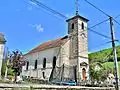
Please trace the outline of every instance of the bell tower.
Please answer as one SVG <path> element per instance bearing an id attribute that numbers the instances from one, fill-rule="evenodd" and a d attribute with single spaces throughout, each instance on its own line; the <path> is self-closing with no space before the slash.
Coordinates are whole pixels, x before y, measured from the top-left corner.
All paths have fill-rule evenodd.
<path id="1" fill-rule="evenodd" d="M 68 23 L 68 34 L 70 42 L 69 45 L 70 49 L 69 47 L 70 51 L 69 49 L 69 61 L 71 66 L 77 66 L 76 71 L 76 75 L 77 81 L 84 80 L 88 80 L 89 78 L 89 69 L 88 54 L 88 43 L 87 28 L 87 23 L 89 20 L 83 17 L 78 14 L 78 11 L 76 11 L 76 15 L 73 17 L 65 21 L 69 22 Z"/>

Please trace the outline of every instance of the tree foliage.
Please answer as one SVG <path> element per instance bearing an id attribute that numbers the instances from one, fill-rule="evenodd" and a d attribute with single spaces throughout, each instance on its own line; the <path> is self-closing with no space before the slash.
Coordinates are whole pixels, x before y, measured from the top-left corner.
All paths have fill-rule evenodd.
<path id="1" fill-rule="evenodd" d="M 112 56 L 113 51 L 112 53 L 112 48 L 107 48 L 109 49 L 105 49 L 97 52 L 91 53 L 89 55 L 90 69 L 90 75 L 92 80 L 95 80 L 100 81 L 98 80 L 104 81 L 109 73 L 114 73 L 114 68 L 113 55 Z M 117 53 L 117 57 L 118 61 L 119 61 L 120 61 L 120 50 L 120 46 L 117 46 L 116 49 Z M 96 63 L 100 63 L 101 65 L 101 69 L 97 71 L 96 72 L 95 67 Z M 120 74 L 120 62 L 119 62 L 118 62 L 119 70 L 119 76 Z"/>
<path id="2" fill-rule="evenodd" d="M 22 67 L 25 63 L 25 61 L 23 61 L 22 57 L 22 53 L 17 50 L 18 51 L 13 51 L 13 54 L 11 54 L 10 59 L 11 64 L 11 68 L 15 74 L 15 83 L 17 79 L 18 74 L 19 76 L 22 69 Z"/>
<path id="3" fill-rule="evenodd" d="M 112 48 L 107 48 L 109 49 L 105 49 L 97 52 L 91 53 L 89 55 L 89 59 L 90 63 L 97 62 L 103 63 L 108 62 L 113 62 Z M 117 46 L 116 48 L 117 54 L 117 58 L 119 62 L 120 60 L 120 46 Z"/>

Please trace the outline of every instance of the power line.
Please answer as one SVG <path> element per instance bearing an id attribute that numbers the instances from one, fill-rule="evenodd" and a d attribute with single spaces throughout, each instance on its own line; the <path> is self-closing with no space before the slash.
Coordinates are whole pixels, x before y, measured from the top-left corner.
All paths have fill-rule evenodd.
<path id="1" fill-rule="evenodd" d="M 97 7 L 93 4 L 86 0 L 83 0 L 95 8 L 99 11 L 103 13 L 105 15 L 109 17 L 111 15 L 109 15 L 102 10 Z"/>
<path id="2" fill-rule="evenodd" d="M 67 17 L 60 13 L 52 9 L 40 2 L 36 0 L 29 0 L 32 2 L 36 4 L 46 10 L 52 13 L 57 15 L 58 16 L 62 17 L 62 18 L 66 19 Z M 94 32 L 94 33 L 109 39 L 111 38 L 98 32 L 91 29 L 90 28 L 92 28 L 101 24 L 107 21 L 108 19 L 105 20 L 87 29 L 90 31 Z M 88 0 L 84 0 L 86 1 Z M 30 4 L 30 3 L 29 2 L 29 4 Z"/>
<path id="3" fill-rule="evenodd" d="M 90 31 L 96 33 L 96 34 L 104 37 L 108 39 L 110 39 L 112 38 L 105 35 L 93 30 L 89 28 L 87 29 Z"/>
<path id="4" fill-rule="evenodd" d="M 117 20 L 113 19 L 119 26 L 120 24 Z"/>
<path id="5" fill-rule="evenodd" d="M 50 8 L 37 0 L 29 0 L 32 2 L 44 9 L 52 13 L 61 17 L 65 19 L 66 19 L 68 18 L 64 15 Z"/>
<path id="6" fill-rule="evenodd" d="M 88 28 L 93 28 L 109 20 L 110 19 L 107 19 L 94 25 Z"/>
<path id="7" fill-rule="evenodd" d="M 119 16 L 120 18 L 120 15 L 118 15 L 114 18 L 117 19 Z"/>
<path id="8" fill-rule="evenodd" d="M 33 2 L 32 2 L 33 0 L 31 1 L 31 0 L 29 1 L 32 2 L 32 3 L 27 2 L 26 0 L 23 0 L 24 2 L 27 3 L 28 5 L 33 6 L 35 7 L 33 4 L 35 4 L 36 6 L 40 6 Z M 55 13 L 52 12 L 52 14 L 51 15 L 53 15 L 53 16 L 56 15 L 56 17 L 58 18 L 57 16 L 61 17 L 59 19 L 62 18 L 63 19 L 67 18 L 65 15 L 64 18 L 59 15 L 58 15 Z M 42 6 L 41 6 L 43 9 L 46 10 L 46 11 L 51 12 L 51 11 L 50 11 Z M 40 9 L 39 7 L 36 7 L 37 9 Z M 53 14 L 55 14 L 53 15 Z M 33 3 L 33 4 L 32 3 Z M 54 10 L 55 11 L 55 10 Z M 57 11 L 56 12 L 57 12 Z M 59 13 L 59 12 L 58 12 Z"/>
<path id="9" fill-rule="evenodd" d="M 109 20 L 109 18 L 96 24 L 88 28 L 93 28 Z M 117 15 L 114 19 L 118 18 L 119 16 L 120 18 L 120 15 Z M 116 23 L 120 24 L 119 22 Z"/>
<path id="10" fill-rule="evenodd" d="M 109 42 L 106 42 L 102 44 L 97 45 L 93 46 L 96 47 L 94 49 L 105 45 L 111 43 L 111 41 L 107 41 Z M 79 52 L 81 53 L 87 50 L 86 48 L 86 50 Z"/>

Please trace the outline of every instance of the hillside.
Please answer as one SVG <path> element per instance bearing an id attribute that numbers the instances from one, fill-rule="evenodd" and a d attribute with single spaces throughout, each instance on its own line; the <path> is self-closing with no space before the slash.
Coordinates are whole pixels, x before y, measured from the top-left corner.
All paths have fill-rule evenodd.
<path id="1" fill-rule="evenodd" d="M 113 52 L 112 54 L 112 48 L 107 48 L 109 49 L 105 49 L 97 52 L 91 53 L 89 54 L 89 58 L 90 68 L 92 71 L 91 75 L 94 79 L 98 79 L 98 81 L 100 77 L 102 79 L 103 78 L 105 80 L 107 76 L 108 73 L 114 73 L 114 67 L 113 54 L 112 56 Z M 120 46 L 117 46 L 116 48 L 117 54 L 118 63 L 119 69 L 118 67 L 119 73 L 119 77 L 120 75 Z M 93 70 L 96 64 L 97 63 L 98 63 L 102 66 L 100 71 L 98 72 L 97 72 Z"/>
<path id="2" fill-rule="evenodd" d="M 97 62 L 103 63 L 108 62 L 113 62 L 112 49 L 113 48 L 107 48 L 109 49 L 105 49 L 97 52 L 91 53 L 89 55 L 89 59 L 90 63 Z M 117 46 L 116 48 L 118 61 L 120 61 L 120 46 Z"/>

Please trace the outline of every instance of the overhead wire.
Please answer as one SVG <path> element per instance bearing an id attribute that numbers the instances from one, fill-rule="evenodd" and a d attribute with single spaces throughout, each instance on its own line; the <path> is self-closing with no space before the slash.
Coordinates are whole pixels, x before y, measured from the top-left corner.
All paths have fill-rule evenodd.
<path id="1" fill-rule="evenodd" d="M 83 0 L 86 2 L 91 5 L 91 6 L 95 8 L 99 11 L 103 13 L 105 15 L 109 17 L 111 16 L 109 15 L 102 10 L 97 7 L 93 4 L 87 0 Z"/>
<path id="2" fill-rule="evenodd" d="M 94 25 L 89 27 L 89 28 L 93 28 L 99 25 L 104 23 L 105 22 L 109 20 L 110 19 L 106 19 L 106 20 L 100 22 Z"/>
<path id="3" fill-rule="evenodd" d="M 117 17 L 113 17 L 116 19 L 119 17 L 120 17 L 120 15 L 115 16 Z"/>
<path id="4" fill-rule="evenodd" d="M 58 15 L 63 18 L 66 19 L 68 18 L 64 15 L 56 11 L 45 5 L 37 0 L 29 0 L 32 2 L 36 4 L 42 8 L 49 11 L 50 12 L 54 14 Z"/>
<path id="5" fill-rule="evenodd" d="M 112 38 L 108 36 L 100 33 L 92 29 L 88 28 L 89 31 L 96 33 L 96 34 L 104 37 L 105 38 L 110 39 Z"/>
<path id="6" fill-rule="evenodd" d="M 63 18 L 65 19 L 68 18 L 64 15 L 50 8 L 37 0 L 29 0 L 32 2 L 36 4 L 44 9 L 49 11 L 54 14 L 58 15 Z M 90 27 L 89 29 L 88 27 L 88 30 L 98 35 L 102 36 L 106 38 L 111 39 L 111 37 L 109 37 L 96 31 L 91 29 L 92 28 L 93 28 L 109 20 L 110 19 L 107 19 L 95 25 Z M 104 12 L 91 3 L 86 0 L 85 1 L 100 11 L 108 16 L 110 16 Z M 115 17 L 116 18 L 119 16 Z M 30 4 L 30 3 L 29 2 L 29 4 Z"/>
<path id="7" fill-rule="evenodd" d="M 110 39 L 111 38 L 107 36 L 102 34 L 90 29 L 91 28 L 95 27 L 107 21 L 108 20 L 110 19 L 107 19 L 103 21 L 89 28 L 88 29 L 93 32 L 106 38 Z M 85 1 L 89 4 L 95 8 L 99 11 L 103 13 L 105 15 L 109 17 L 111 16 L 109 15 L 105 12 L 97 7 L 93 4 L 87 0 L 83 0 Z M 120 17 L 120 15 L 117 15 L 115 18 L 115 19 L 113 19 L 119 26 L 120 24 L 118 21 L 114 20 L 119 17 Z M 119 39 L 118 41 L 120 42 Z"/>
<path id="8" fill-rule="evenodd" d="M 36 2 L 35 5 L 36 4 L 41 7 L 53 13 L 54 14 L 56 14 L 64 18 L 64 19 L 68 18 L 66 16 L 52 9 L 40 2 L 36 0 L 33 0 L 29 0 L 32 1 L 34 3 L 34 1 Z M 92 28 L 103 23 L 109 19 L 107 19 L 89 28 L 87 29 L 89 30 L 96 34 L 100 35 L 106 38 L 111 38 L 98 32 L 91 29 L 90 28 Z M 28 4 L 32 5 L 29 3 L 28 3 Z M 27 3 L 27 2 L 26 1 L 26 3 Z"/>
<path id="9" fill-rule="evenodd" d="M 95 45 L 94 48 L 91 49 L 93 49 L 103 46 L 112 42 L 110 41 L 97 45 Z M 79 52 L 80 53 L 87 51 L 89 49 L 86 49 Z"/>
<path id="10" fill-rule="evenodd" d="M 120 23 L 116 20 L 113 18 L 114 21 L 119 25 L 120 25 Z"/>
<path id="11" fill-rule="evenodd" d="M 62 19 L 68 18 L 66 16 L 50 8 L 42 3 L 41 3 L 42 5 L 41 6 L 35 3 L 35 2 L 32 2 L 33 0 L 31 1 L 31 0 L 29 0 L 30 2 L 27 1 L 26 0 L 23 0 L 27 4 L 31 6 L 34 6 L 35 8 L 40 9 L 39 7 L 43 8 L 45 10 L 52 13 L 51 15 L 56 16 L 57 18 L 59 18 L 59 19 L 61 18 Z M 48 10 L 48 8 L 51 9 L 51 11 L 50 10 Z M 38 8 L 37 6 L 39 6 Z M 57 14 L 55 12 L 57 12 Z M 58 13 L 60 14 L 58 15 Z M 36 4 L 34 5 L 34 4 Z M 36 7 L 35 6 L 36 5 Z M 31 2 L 31 3 L 30 3 Z M 32 3 L 33 3 L 33 4 Z M 45 6 L 46 6 L 46 7 Z M 47 8 L 46 8 L 47 7 Z M 54 11 L 55 11 L 55 12 Z M 54 15 L 53 14 L 54 14 Z M 58 16 L 58 17 L 57 16 Z M 60 17 L 60 18 L 59 17 Z"/>
<path id="12" fill-rule="evenodd" d="M 102 24 L 107 21 L 111 19 L 108 19 L 110 18 L 106 19 L 105 20 L 98 23 L 94 25 L 89 27 L 89 28 L 93 28 L 101 24 Z M 114 20 L 119 24 L 120 24 L 120 23 L 116 21 L 115 19 L 119 17 L 120 15 L 118 15 L 112 19 Z"/>

